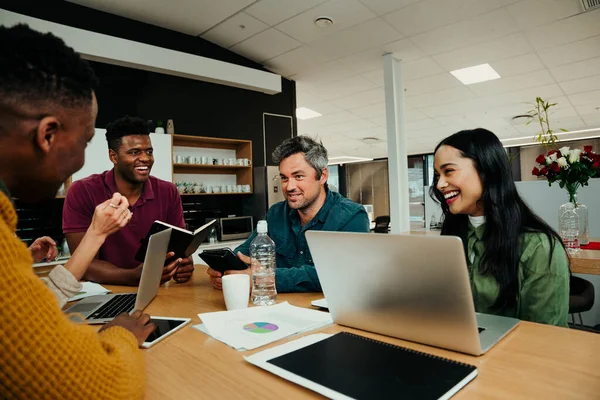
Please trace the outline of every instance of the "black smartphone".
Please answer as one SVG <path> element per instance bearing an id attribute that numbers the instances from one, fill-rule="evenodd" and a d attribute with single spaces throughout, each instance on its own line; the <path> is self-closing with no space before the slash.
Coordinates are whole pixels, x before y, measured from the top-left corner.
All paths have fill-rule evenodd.
<path id="1" fill-rule="evenodd" d="M 243 270 L 249 267 L 235 255 L 231 249 L 227 248 L 221 249 L 205 250 L 198 255 L 203 260 L 213 269 L 219 272 L 223 273 L 228 270 Z"/>

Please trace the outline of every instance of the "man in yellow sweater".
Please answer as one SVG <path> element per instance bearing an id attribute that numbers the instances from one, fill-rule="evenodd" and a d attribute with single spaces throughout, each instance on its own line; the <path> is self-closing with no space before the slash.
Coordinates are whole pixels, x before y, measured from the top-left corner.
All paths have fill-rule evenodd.
<path id="1" fill-rule="evenodd" d="M 26 246 L 15 236 L 17 217 L 10 195 L 31 202 L 52 198 L 64 180 L 84 165 L 84 148 L 93 136 L 97 109 L 94 91 L 96 78 L 89 65 L 61 40 L 50 34 L 43 35 L 21 24 L 11 28 L 0 27 L 0 169 L 0 397 L 31 399 L 45 398 L 82 399 L 118 398 L 131 399 L 143 397 L 145 381 L 143 357 L 138 347 L 154 328 L 146 314 L 121 315 L 97 333 L 92 327 L 72 323 L 60 310 L 56 298 L 32 270 L 32 257 Z"/>

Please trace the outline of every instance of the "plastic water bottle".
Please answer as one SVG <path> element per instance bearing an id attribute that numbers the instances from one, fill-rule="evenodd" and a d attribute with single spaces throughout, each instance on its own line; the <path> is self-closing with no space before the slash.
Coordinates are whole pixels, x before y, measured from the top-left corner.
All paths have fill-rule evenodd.
<path id="1" fill-rule="evenodd" d="M 560 218 L 560 234 L 562 238 L 564 244 L 569 254 L 574 254 L 578 252 L 580 248 L 579 243 L 579 217 L 577 213 L 572 209 L 568 209 L 563 212 Z"/>
<path id="2" fill-rule="evenodd" d="M 267 221 L 260 220 L 257 226 L 257 235 L 250 245 L 250 254 L 252 265 L 252 302 L 256 305 L 274 305 L 277 299 L 277 293 L 275 283 L 276 255 L 275 248 L 275 244 L 267 234 L 268 228 Z"/>
<path id="3" fill-rule="evenodd" d="M 70 251 L 66 238 L 64 238 L 62 244 L 62 253 L 63 257 L 70 257 Z"/>
<path id="4" fill-rule="evenodd" d="M 209 234 L 209 243 L 212 244 L 216 244 L 217 242 L 217 237 L 216 228 L 213 226 Z"/>

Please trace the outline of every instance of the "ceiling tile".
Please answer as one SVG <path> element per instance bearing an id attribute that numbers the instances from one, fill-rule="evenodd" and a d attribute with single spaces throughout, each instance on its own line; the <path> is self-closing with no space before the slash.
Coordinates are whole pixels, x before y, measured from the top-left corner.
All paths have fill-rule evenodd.
<path id="1" fill-rule="evenodd" d="M 131 0 L 126 1 L 114 0 L 71 0 L 71 2 L 113 14 L 195 36 L 199 35 L 234 14 L 255 2 L 255 0 L 232 0 L 217 2 L 210 0 L 179 0 L 175 7 L 171 2 L 163 1 Z"/>
<path id="2" fill-rule="evenodd" d="M 574 107 L 580 116 L 587 115 L 597 114 L 600 113 L 600 100 L 596 98 L 596 101 L 592 103 L 588 104 L 576 105 Z"/>
<path id="3" fill-rule="evenodd" d="M 331 55 L 338 58 L 357 53 L 372 48 L 378 48 L 384 44 L 396 41 L 403 36 L 397 32 L 388 24 L 380 18 L 376 18 L 332 34 L 309 43 L 306 45 L 309 47 Z"/>
<path id="4" fill-rule="evenodd" d="M 547 67 L 554 67 L 589 59 L 591 58 L 600 57 L 600 35 L 589 38 L 558 46 L 548 48 L 538 51 L 539 56 Z"/>
<path id="5" fill-rule="evenodd" d="M 367 106 L 351 109 L 350 112 L 359 116 L 362 118 L 366 118 L 378 116 L 385 115 L 386 111 L 385 102 L 381 102 Z"/>
<path id="6" fill-rule="evenodd" d="M 457 87 L 438 91 L 434 93 L 430 93 L 407 97 L 409 104 L 416 108 L 420 108 L 444 103 L 461 101 L 471 99 L 475 97 L 471 91 L 466 86 L 459 86 Z"/>
<path id="7" fill-rule="evenodd" d="M 412 131 L 422 130 L 427 129 L 438 128 L 442 126 L 440 123 L 431 118 L 427 119 L 425 119 L 414 121 L 408 122 L 407 121 L 405 125 L 407 130 Z"/>
<path id="8" fill-rule="evenodd" d="M 352 109 L 372 104 L 378 103 L 385 100 L 385 97 L 383 89 L 379 88 L 377 89 L 371 90 L 337 99 L 330 101 L 335 105 L 344 109 Z"/>
<path id="9" fill-rule="evenodd" d="M 270 28 L 232 47 L 231 50 L 235 52 L 258 62 L 263 62 L 300 46 L 301 43 L 290 37 L 272 28 Z"/>
<path id="10" fill-rule="evenodd" d="M 600 127 L 600 113 L 595 113 L 597 114 L 590 114 L 581 116 L 582 120 L 583 120 L 587 127 Z M 596 152 L 598 151 L 596 148 Z"/>
<path id="11" fill-rule="evenodd" d="M 402 39 L 397 41 L 383 45 L 379 48 L 375 48 L 340 58 L 340 61 L 358 73 L 366 73 L 374 70 L 383 68 L 383 55 L 387 53 L 394 53 L 395 57 L 406 62 L 415 60 L 423 57 L 426 55 L 408 39 Z"/>
<path id="12" fill-rule="evenodd" d="M 302 85 L 308 87 L 315 88 L 325 84 L 346 78 L 356 75 L 356 71 L 350 68 L 342 62 L 338 60 L 334 60 L 332 61 L 301 72 L 292 76 L 292 79 L 298 82 L 302 82 Z"/>
<path id="13" fill-rule="evenodd" d="M 296 0 L 260 0 L 243 11 L 270 25 L 275 25 L 283 21 L 322 3 L 327 0 L 304 0 L 300 1 Z"/>
<path id="14" fill-rule="evenodd" d="M 384 115 L 380 115 L 378 116 L 366 118 L 370 121 L 376 125 L 380 127 L 386 127 L 386 116 Z"/>
<path id="15" fill-rule="evenodd" d="M 579 14 L 575 16 L 551 23 L 530 29 L 525 31 L 529 41 L 535 48 L 539 50 L 550 47 L 553 47 L 599 35 L 600 35 L 600 9 L 595 10 Z"/>
<path id="16" fill-rule="evenodd" d="M 296 99 L 298 106 L 305 106 L 308 104 L 315 104 L 320 103 L 324 100 L 307 91 L 300 87 L 300 83 L 297 83 Z"/>
<path id="17" fill-rule="evenodd" d="M 554 79 L 546 69 L 541 70 L 495 80 L 473 84 L 468 86 L 470 90 L 478 96 L 486 96 L 518 90 L 530 87 L 535 87 L 555 83 Z"/>
<path id="18" fill-rule="evenodd" d="M 321 117 L 303 121 L 305 126 L 311 126 L 324 127 L 336 125 L 348 122 L 356 121 L 361 119 L 360 117 L 347 111 L 343 111 L 341 112 L 335 113 L 327 115 L 324 115 Z"/>
<path id="19" fill-rule="evenodd" d="M 564 94 L 558 84 L 552 84 L 535 87 L 499 94 L 477 99 L 483 102 L 487 101 L 496 103 L 499 105 L 505 105 L 513 103 L 530 103 L 535 101 L 536 97 L 540 97 L 548 101 L 553 101 L 557 98 L 564 96 Z"/>
<path id="20" fill-rule="evenodd" d="M 354 121 L 335 125 L 326 127 L 328 131 L 334 133 L 339 133 L 346 132 L 358 129 L 364 129 L 373 128 L 378 126 L 366 119 L 359 119 Z"/>
<path id="21" fill-rule="evenodd" d="M 376 88 L 376 85 L 362 77 L 358 75 L 353 77 L 333 82 L 329 84 L 325 84 L 319 87 L 313 89 L 319 96 L 325 100 L 335 99 Z"/>
<path id="22" fill-rule="evenodd" d="M 402 63 L 403 69 L 403 77 L 405 81 L 416 79 L 445 72 L 432 58 L 427 57 L 414 61 Z"/>
<path id="23" fill-rule="evenodd" d="M 553 75 L 558 82 L 562 82 L 590 76 L 597 75 L 600 70 L 600 57 L 595 58 L 570 64 L 555 67 L 550 69 L 551 74 Z"/>
<path id="24" fill-rule="evenodd" d="M 430 55 L 436 54 L 466 46 L 475 44 L 502 37 L 518 31 L 519 29 L 516 23 L 505 8 L 504 8 L 463 21 L 411 37 L 411 40 L 425 52 Z"/>
<path id="25" fill-rule="evenodd" d="M 386 52 L 382 49 L 376 48 L 347 56 L 339 59 L 346 67 L 360 74 L 383 68 L 383 56 Z"/>
<path id="26" fill-rule="evenodd" d="M 378 15 L 383 15 L 400 8 L 405 7 L 411 4 L 415 3 L 421 0 L 360 0 L 361 2 Z"/>
<path id="27" fill-rule="evenodd" d="M 327 2 L 304 12 L 292 18 L 277 25 L 276 28 L 302 42 L 307 43 L 376 17 L 376 15 L 357 0 L 331 0 Z M 314 23 L 315 19 L 322 16 L 326 16 L 333 19 L 335 24 L 328 28 L 319 28 Z"/>
<path id="28" fill-rule="evenodd" d="M 455 87 L 462 86 L 462 83 L 449 73 L 445 72 L 440 74 L 434 75 L 419 79 L 411 80 L 404 82 L 405 91 L 407 96 L 412 96 L 434 92 Z"/>
<path id="29" fill-rule="evenodd" d="M 219 45 L 219 46 L 228 48 L 268 28 L 269 26 L 253 17 L 243 12 L 240 12 L 204 33 L 201 37 L 214 43 Z"/>
<path id="30" fill-rule="evenodd" d="M 431 118 L 420 111 L 419 111 L 415 109 L 410 109 L 410 107 L 407 107 L 406 111 L 405 109 L 406 121 L 409 122 L 416 121 L 424 119 Z"/>
<path id="31" fill-rule="evenodd" d="M 309 108 L 323 115 L 326 115 L 336 113 L 343 111 L 342 109 L 334 105 L 329 102 L 319 102 L 321 103 L 307 104 L 308 105 L 298 103 L 298 106 L 304 106 Z"/>
<path id="32" fill-rule="evenodd" d="M 413 61 L 421 58 L 426 57 L 426 54 L 419 48 L 409 39 L 402 39 L 395 42 L 389 43 L 383 46 L 383 50 L 387 53 L 393 53 L 396 58 L 405 62 Z"/>
<path id="33" fill-rule="evenodd" d="M 554 126 L 564 129 L 569 130 L 574 130 L 583 128 L 586 125 L 580 116 L 573 116 L 575 117 L 557 118 L 554 121 Z"/>
<path id="34" fill-rule="evenodd" d="M 569 95 L 568 96 L 569 99 L 574 106 L 589 104 L 596 104 L 600 105 L 600 90 L 591 91 Z"/>
<path id="35" fill-rule="evenodd" d="M 561 82 L 560 85 L 566 95 L 596 90 L 600 90 L 600 75 L 595 75 L 589 77 L 577 79 L 574 80 Z M 596 72 L 600 73 L 600 70 Z M 600 101 L 600 97 L 598 100 Z"/>
<path id="36" fill-rule="evenodd" d="M 535 53 L 530 53 L 522 55 L 492 62 L 490 64 L 498 73 L 503 78 L 534 71 L 540 70 L 545 68 L 540 60 Z"/>
<path id="37" fill-rule="evenodd" d="M 314 49 L 310 49 L 303 44 L 302 46 L 270 59 L 264 63 L 265 67 L 284 76 L 289 77 L 301 71 L 309 69 L 315 66 L 324 64 L 332 59 L 330 57 Z"/>
<path id="38" fill-rule="evenodd" d="M 384 86 L 383 68 L 382 70 L 381 68 L 361 75 L 361 76 L 375 84 L 375 85 L 380 87 Z"/>
<path id="39" fill-rule="evenodd" d="M 502 38 L 490 40 L 483 43 L 480 43 L 455 50 L 438 54 L 432 57 L 437 63 L 448 71 L 500 60 L 532 52 L 533 48 L 529 44 L 522 33 L 515 33 Z"/>
<path id="40" fill-rule="evenodd" d="M 374 137 L 380 139 L 381 142 L 385 142 L 386 137 L 386 133 L 385 128 L 376 126 L 375 127 L 371 127 L 364 129 L 360 129 L 349 131 L 344 133 L 344 135 L 350 138 L 361 140 L 367 137 Z"/>
<path id="41" fill-rule="evenodd" d="M 576 1 L 554 0 L 524 0 L 512 5 L 507 8 L 510 13 L 522 29 L 526 29 L 570 17 L 581 12 L 581 6 Z"/>
<path id="42" fill-rule="evenodd" d="M 410 36 L 429 31 L 444 26 L 468 19 L 501 7 L 500 1 L 488 0 L 484 1 L 476 0 L 424 0 L 387 14 L 385 18 L 394 28 L 406 36 Z"/>

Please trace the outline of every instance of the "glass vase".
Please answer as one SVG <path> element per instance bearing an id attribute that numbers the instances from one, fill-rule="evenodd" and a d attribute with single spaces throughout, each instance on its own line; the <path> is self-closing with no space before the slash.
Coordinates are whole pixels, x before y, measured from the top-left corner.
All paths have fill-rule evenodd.
<path id="1" fill-rule="evenodd" d="M 573 210 L 577 214 L 579 221 L 579 233 L 578 237 L 579 245 L 585 245 L 589 244 L 589 226 L 588 211 L 587 206 L 579 202 L 577 202 L 576 193 L 569 192 L 569 202 L 566 203 L 560 206 L 558 215 L 559 217 L 559 231 L 561 228 L 561 217 L 565 211 L 569 210 Z"/>

